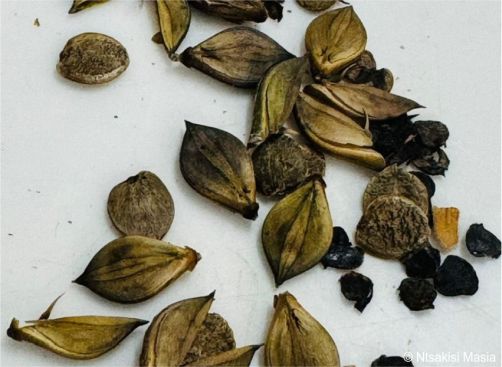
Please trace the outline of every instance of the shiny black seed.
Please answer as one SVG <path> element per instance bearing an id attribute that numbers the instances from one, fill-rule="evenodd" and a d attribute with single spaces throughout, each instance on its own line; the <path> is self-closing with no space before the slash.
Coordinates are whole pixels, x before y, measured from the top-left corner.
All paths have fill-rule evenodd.
<path id="1" fill-rule="evenodd" d="M 501 254 L 501 241 L 492 233 L 484 228 L 483 224 L 472 224 L 469 228 L 466 235 L 466 246 L 469 251 L 473 256 L 480 257 L 489 256 L 493 258 L 498 258 Z"/>
<path id="2" fill-rule="evenodd" d="M 432 284 L 428 280 L 416 278 L 406 278 L 401 283 L 398 289 L 400 298 L 409 309 L 413 311 L 419 311 L 429 309 L 434 309 L 433 303 L 437 295 L 437 293 Z"/>
<path id="3" fill-rule="evenodd" d="M 391 356 L 381 355 L 380 357 L 372 362 L 371 367 L 413 367 L 413 365 L 411 361 L 407 361 L 403 358 L 399 356 Z"/>
<path id="4" fill-rule="evenodd" d="M 358 311 L 362 312 L 372 299 L 373 291 L 373 284 L 371 280 L 367 277 L 359 273 L 355 272 L 350 272 L 340 277 L 341 291 L 345 298 L 351 301 L 356 301 L 354 306 Z"/>
<path id="5" fill-rule="evenodd" d="M 321 262 L 325 268 L 330 267 L 348 270 L 357 268 L 362 264 L 364 256 L 364 251 L 359 247 L 353 247 L 344 229 L 340 227 L 333 227 L 333 237 L 331 245 L 327 253 L 321 260 Z"/>
<path id="6" fill-rule="evenodd" d="M 438 121 L 418 121 L 414 123 L 417 134 L 417 138 L 421 144 L 427 147 L 434 148 L 438 148 L 446 144 L 446 140 L 448 139 L 449 135 L 448 129 L 446 125 Z"/>
<path id="7" fill-rule="evenodd" d="M 448 255 L 443 263 L 439 268 L 434 279 L 434 286 L 439 293 L 446 296 L 471 295 L 477 293 L 479 281 L 475 271 L 471 264 L 459 257 L 454 255 Z"/>
<path id="8" fill-rule="evenodd" d="M 435 275 L 440 264 L 440 252 L 436 249 L 429 245 L 425 247 L 415 250 L 404 256 L 404 257 L 401 261 L 404 265 L 406 270 L 406 274 L 410 277 L 423 278 L 433 278 Z"/>

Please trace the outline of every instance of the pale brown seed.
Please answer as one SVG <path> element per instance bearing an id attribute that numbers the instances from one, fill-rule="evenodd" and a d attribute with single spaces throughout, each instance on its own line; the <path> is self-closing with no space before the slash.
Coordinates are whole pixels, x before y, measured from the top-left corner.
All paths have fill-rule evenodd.
<path id="1" fill-rule="evenodd" d="M 457 245 L 458 241 L 458 224 L 460 212 L 457 208 L 451 207 L 445 208 L 433 207 L 433 212 L 434 234 L 440 245 L 443 250 L 448 251 L 452 249 Z"/>

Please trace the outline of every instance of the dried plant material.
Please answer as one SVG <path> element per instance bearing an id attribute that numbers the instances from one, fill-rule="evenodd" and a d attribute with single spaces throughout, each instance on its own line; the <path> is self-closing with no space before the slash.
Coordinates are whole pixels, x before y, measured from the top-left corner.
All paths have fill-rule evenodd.
<path id="1" fill-rule="evenodd" d="M 373 120 L 382 120 L 400 116 L 414 109 L 423 107 L 416 102 L 406 98 L 392 94 L 380 89 L 364 85 L 343 83 L 332 83 L 324 80 L 323 84 L 311 84 L 304 89 L 305 93 L 311 95 L 320 100 L 330 104 L 349 115 L 358 118 L 363 118 L 367 117 Z"/>
<path id="2" fill-rule="evenodd" d="M 440 264 L 440 252 L 436 249 L 427 244 L 427 246 L 413 251 L 405 255 L 401 260 L 405 267 L 406 273 L 409 277 L 426 279 L 434 277 Z"/>
<path id="3" fill-rule="evenodd" d="M 297 3 L 302 7 L 310 11 L 317 12 L 326 10 L 332 6 L 338 1 L 336 0 L 297 0 Z"/>
<path id="4" fill-rule="evenodd" d="M 37 17 L 34 21 L 33 25 L 37 27 L 40 27 L 40 23 L 38 18 Z"/>
<path id="5" fill-rule="evenodd" d="M 484 228 L 483 224 L 472 224 L 469 228 L 466 234 L 466 246 L 469 251 L 473 256 L 480 257 L 489 256 L 493 258 L 498 258 L 501 254 L 501 241 L 491 232 Z"/>
<path id="6" fill-rule="evenodd" d="M 204 297 L 200 297 L 183 300 L 170 305 L 159 313 L 152 321 L 145 335 L 143 343 L 143 347 L 140 359 L 140 367 L 180 366 L 185 359 L 202 327 L 214 298 L 214 292 Z"/>
<path id="7" fill-rule="evenodd" d="M 171 196 L 165 185 L 153 172 L 142 171 L 136 175 L 129 177 L 127 180 L 115 186 L 111 191 L 108 200 L 107 210 L 110 217 L 116 228 L 122 233 L 126 235 L 139 235 L 158 239 L 162 239 L 169 229 L 174 217 L 174 204 Z"/>
<path id="8" fill-rule="evenodd" d="M 441 294 L 445 296 L 472 295 L 476 293 L 479 285 L 479 281 L 476 272 L 470 263 L 460 257 L 453 255 L 448 255 L 439 268 L 434 280 L 435 289 Z"/>
<path id="9" fill-rule="evenodd" d="M 414 366 L 412 362 L 404 359 L 403 357 L 399 356 L 390 356 L 382 355 L 377 359 L 375 359 L 372 363 L 370 367 L 391 367 L 393 366 L 398 367 L 414 367 Z"/>
<path id="10" fill-rule="evenodd" d="M 227 29 L 215 35 L 196 46 L 187 48 L 180 56 L 180 61 L 189 68 L 193 67 L 218 80 L 237 87 L 248 88 L 255 88 L 266 72 L 270 67 L 280 62 L 295 57 L 265 34 L 249 27 L 239 26 Z"/>
<path id="11" fill-rule="evenodd" d="M 237 1 L 233 0 L 190 0 L 189 2 L 191 6 L 208 14 L 218 16 L 226 20 L 236 23 L 241 23 L 247 21 L 251 21 L 259 23 L 266 20 L 268 16 L 267 10 L 264 3 L 260 0 L 241 0 Z"/>
<path id="12" fill-rule="evenodd" d="M 182 363 L 183 366 L 191 364 L 201 359 L 216 355 L 233 349 L 235 348 L 235 341 L 232 329 L 230 327 L 225 319 L 217 313 L 209 313 L 201 326 L 200 330 L 184 360 Z"/>
<path id="13" fill-rule="evenodd" d="M 289 117 L 292 111 L 300 89 L 301 84 L 308 67 L 308 59 L 305 57 L 286 60 L 270 68 L 265 75 L 259 84 L 257 93 L 255 97 L 252 128 L 250 137 L 248 147 L 252 147 L 258 145 L 270 135 L 277 133 Z"/>
<path id="14" fill-rule="evenodd" d="M 379 170 L 385 167 L 385 161 L 381 154 L 370 148 L 373 145 L 371 133 L 367 130 L 359 126 L 354 120 L 335 109 L 328 106 L 301 92 L 300 92 L 295 108 L 297 120 L 300 127 L 311 140 L 320 147 L 334 154 L 371 168 Z"/>
<path id="15" fill-rule="evenodd" d="M 164 44 L 163 35 L 162 37 L 162 32 L 159 31 L 153 35 L 151 39 L 154 43 L 159 44 Z"/>
<path id="16" fill-rule="evenodd" d="M 367 277 L 357 272 L 351 271 L 351 272 L 344 274 L 339 280 L 341 287 L 341 291 L 344 296 L 347 300 L 355 302 L 354 306 L 358 311 L 362 313 L 371 300 L 373 295 L 373 282 Z"/>
<path id="17" fill-rule="evenodd" d="M 356 234 L 356 243 L 360 246 L 367 252 L 377 257 L 393 259 L 399 259 L 411 251 L 426 246 L 430 232 L 428 224 L 428 219 L 424 212 L 411 201 L 402 197 L 394 196 L 381 196 L 373 201 L 367 209 L 358 224 Z"/>
<path id="18" fill-rule="evenodd" d="M 344 80 L 349 82 L 358 84 L 360 79 L 366 74 L 371 71 L 376 70 L 376 63 L 375 59 L 373 55 L 370 51 L 366 50 L 361 53 L 361 54 L 356 60 L 344 69 L 341 73 L 340 77 Z"/>
<path id="19" fill-rule="evenodd" d="M 413 165 L 422 171 L 430 175 L 444 175 L 446 171 L 449 167 L 450 162 L 448 157 L 443 149 L 438 149 L 436 152 L 423 156 L 417 159 L 413 160 Z"/>
<path id="20" fill-rule="evenodd" d="M 69 11 L 69 14 L 73 14 L 93 6 L 107 2 L 108 0 L 74 0 L 72 6 Z"/>
<path id="21" fill-rule="evenodd" d="M 439 121 L 417 121 L 414 125 L 417 133 L 417 137 L 424 146 L 435 149 L 440 147 L 446 145 L 446 142 L 449 137 L 449 131 L 446 125 Z"/>
<path id="22" fill-rule="evenodd" d="M 434 234 L 440 245 L 442 249 L 448 251 L 455 247 L 458 242 L 458 222 L 460 213 L 458 209 L 453 207 L 443 208 L 433 207 L 434 229 Z"/>
<path id="23" fill-rule="evenodd" d="M 60 54 L 57 69 L 62 76 L 73 81 L 86 84 L 100 84 L 108 82 L 116 78 L 126 70 L 129 64 L 129 58 L 126 49 L 115 39 L 106 35 L 97 33 L 83 33 L 74 37 L 69 40 Z"/>
<path id="24" fill-rule="evenodd" d="M 332 221 L 324 189 L 324 183 L 319 179 L 313 179 L 286 196 L 273 207 L 267 216 L 263 225 L 262 234 L 262 242 L 265 253 L 274 275 L 277 286 L 289 279 L 308 270 L 318 263 L 328 250 L 332 239 Z"/>
<path id="25" fill-rule="evenodd" d="M 83 360 L 95 358 L 107 352 L 115 347 L 136 328 L 149 322 L 139 319 L 120 317 L 92 316 L 80 316 L 49 319 L 51 311 L 57 298 L 42 315 L 39 321 L 30 321 L 31 325 L 19 327 L 19 321 L 13 318 L 7 332 L 8 336 L 18 341 L 26 341 L 48 350 L 64 357 Z"/>
<path id="26" fill-rule="evenodd" d="M 434 309 L 433 303 L 437 295 L 433 285 L 430 281 L 424 279 L 410 278 L 406 278 L 401 283 L 398 289 L 400 298 L 406 306 L 412 311 L 420 311 L 430 309 Z"/>
<path id="27" fill-rule="evenodd" d="M 194 366 L 203 367 L 217 366 L 240 367 L 245 367 L 249 366 L 252 360 L 255 353 L 262 345 L 251 345 L 227 351 L 202 359 L 198 360 L 186 366 L 189 367 L 196 367 Z"/>
<path id="28" fill-rule="evenodd" d="M 189 6 L 187 0 L 157 0 L 157 7 L 162 37 L 167 51 L 169 55 L 173 54 L 179 46 L 188 31 L 190 25 L 191 17 L 190 7 Z"/>
<path id="29" fill-rule="evenodd" d="M 134 303 L 143 301 L 155 295 L 187 271 L 192 271 L 200 258 L 199 254 L 191 248 L 186 247 L 182 248 L 168 243 L 140 236 L 128 236 L 113 241 L 104 246 L 93 258 L 81 276 L 73 282 L 87 287 L 93 291 L 109 300 L 124 303 Z"/>
<path id="30" fill-rule="evenodd" d="M 330 248 L 326 254 L 322 257 L 321 263 L 323 264 L 324 268 L 331 267 L 339 269 L 354 269 L 358 267 L 362 264 L 364 257 L 364 252 L 360 247 L 352 246 L 344 229 L 340 227 L 333 227 L 333 236 Z"/>
<path id="31" fill-rule="evenodd" d="M 282 2 L 283 4 L 285 0 L 261 0 L 264 4 L 267 11 L 268 15 L 271 19 L 276 20 L 279 22 L 282 20 L 283 16 L 283 7 Z"/>
<path id="32" fill-rule="evenodd" d="M 256 219 L 258 208 L 256 201 L 256 187 L 252 162 L 243 143 L 232 135 L 222 130 L 192 123 L 186 121 L 186 132 L 184 137 L 180 155 L 180 165 L 183 176 L 189 185 L 200 194 L 242 214 L 245 219 Z"/>
<path id="33" fill-rule="evenodd" d="M 366 32 L 362 23 L 352 7 L 348 6 L 343 8 L 330 11 L 323 14 L 314 19 L 307 28 L 305 39 L 306 49 L 310 56 L 313 67 L 324 76 L 327 77 L 339 71 L 344 67 L 348 65 L 359 57 L 365 49 L 367 39 Z"/>
<path id="34" fill-rule="evenodd" d="M 400 196 L 414 202 L 426 214 L 428 213 L 429 203 L 429 197 L 427 189 L 417 177 L 396 165 L 393 165 L 386 168 L 377 175 L 372 178 L 367 186 L 363 196 L 363 207 L 365 212 L 374 200 L 381 196 L 389 195 L 394 196 Z"/>
<path id="35" fill-rule="evenodd" d="M 303 308 L 292 294 L 287 292 L 279 295 L 274 302 L 275 312 L 268 331 L 267 339 L 265 345 L 265 366 L 324 366 L 339 367 L 340 363 L 337 348 L 332 338 L 324 327 Z"/>
<path id="36" fill-rule="evenodd" d="M 290 192 L 313 176 L 324 176 L 325 168 L 325 161 L 323 155 L 303 144 L 301 144 L 287 135 L 281 133 L 270 137 L 256 148 L 252 154 L 253 164 L 258 191 L 267 196 L 279 195 L 280 196 Z"/>

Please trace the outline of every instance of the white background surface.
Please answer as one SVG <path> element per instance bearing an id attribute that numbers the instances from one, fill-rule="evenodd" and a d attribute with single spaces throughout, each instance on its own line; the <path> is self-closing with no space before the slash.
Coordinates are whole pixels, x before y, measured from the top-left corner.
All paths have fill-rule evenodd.
<path id="1" fill-rule="evenodd" d="M 399 301 L 396 289 L 406 273 L 400 264 L 367 256 L 359 270 L 374 281 L 374 297 L 362 315 L 341 294 L 337 280 L 344 272 L 319 266 L 275 288 L 259 239 L 262 223 L 273 202 L 259 197 L 261 207 L 257 221 L 250 222 L 198 195 L 184 181 L 179 171 L 178 156 L 184 130 L 184 119 L 224 129 L 246 142 L 250 126 L 253 92 L 232 88 L 169 60 L 163 48 L 149 40 L 158 29 L 154 5 L 137 1 L 115 1 L 68 16 L 70 1 L 2 1 L 2 301 L 1 328 L 2 366 L 131 366 L 137 363 L 145 327 L 136 330 L 117 348 L 96 360 L 84 362 L 66 360 L 32 345 L 7 338 L 5 332 L 12 317 L 27 320 L 37 317 L 58 294 L 67 292 L 54 309 L 53 317 L 88 314 L 119 315 L 150 319 L 171 302 L 218 291 L 211 311 L 221 313 L 233 327 L 238 345 L 263 342 L 272 313 L 273 295 L 288 290 L 329 330 L 338 345 L 343 365 L 367 366 L 381 354 L 402 356 L 403 352 L 460 355 L 460 363 L 416 363 L 415 366 L 472 365 L 463 361 L 463 353 L 495 354 L 496 362 L 486 366 L 500 366 L 500 260 L 476 259 L 467 253 L 463 237 L 470 223 L 481 222 L 500 238 L 500 3 L 496 1 L 433 1 L 352 1 L 368 32 L 368 49 L 374 53 L 379 67 L 391 68 L 396 78 L 394 92 L 411 98 L 428 107 L 420 111 L 422 119 L 439 119 L 451 128 L 447 151 L 452 163 L 446 177 L 435 177 L 437 189 L 432 204 L 459 207 L 461 243 L 455 251 L 473 264 L 481 281 L 479 291 L 472 297 L 437 297 L 435 310 L 413 313 Z M 69 283 L 82 272 L 93 255 L 104 245 L 118 236 L 105 212 L 108 193 L 115 184 L 144 169 L 153 171 L 165 182 L 175 200 L 176 216 L 165 240 L 195 248 L 203 255 L 197 267 L 154 298 L 137 305 L 119 305 L 102 299 L 85 288 Z M 55 70 L 59 52 L 70 37 L 86 31 L 102 32 L 120 40 L 129 52 L 131 63 L 127 71 L 115 81 L 105 86 L 85 86 L 62 79 Z M 361 213 L 362 192 L 373 172 L 331 157 L 327 159 L 327 194 L 334 221 L 352 236 Z M 288 0 L 281 24 L 270 20 L 257 26 L 295 54 L 303 54 L 303 32 L 314 16 Z M 194 12 L 191 28 L 180 49 L 193 45 L 232 24 Z M 262 350 L 253 360 L 253 365 L 262 364 Z M 39 17 L 40 27 L 33 26 L 34 19 Z"/>

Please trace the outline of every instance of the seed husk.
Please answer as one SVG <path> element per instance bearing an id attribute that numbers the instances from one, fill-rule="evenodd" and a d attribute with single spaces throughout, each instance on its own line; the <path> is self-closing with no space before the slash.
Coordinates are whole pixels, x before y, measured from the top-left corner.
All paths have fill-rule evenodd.
<path id="1" fill-rule="evenodd" d="M 427 241 L 430 234 L 430 229 L 428 225 L 428 219 L 424 212 L 410 200 L 396 196 L 380 196 L 371 203 L 358 224 L 356 234 L 356 243 L 360 246 L 367 252 L 377 257 L 393 259 L 399 259 L 411 251 L 426 246 Z"/>
<path id="2" fill-rule="evenodd" d="M 252 162 L 243 143 L 232 135 L 222 130 L 206 126 L 194 124 L 186 121 L 186 130 L 180 154 L 180 166 L 183 176 L 189 185 L 200 194 L 242 214 L 245 219 L 256 219 L 258 208 L 256 201 L 256 187 Z"/>
<path id="3" fill-rule="evenodd" d="M 264 77 L 259 84 L 257 93 L 255 97 L 252 128 L 248 145 L 249 148 L 258 145 L 270 135 L 277 133 L 288 118 L 292 111 L 300 89 L 301 84 L 308 67 L 308 60 L 305 56 L 301 58 L 295 58 L 283 61 L 269 69 Z"/>
<path id="4" fill-rule="evenodd" d="M 382 155 L 371 148 L 373 144 L 371 133 L 357 124 L 354 120 L 337 110 L 318 101 L 304 93 L 300 92 L 295 108 L 297 122 L 302 130 L 309 138 L 313 142 L 319 147 L 337 155 L 373 169 L 379 170 L 385 168 L 385 161 Z"/>
<path id="5" fill-rule="evenodd" d="M 108 0 L 74 0 L 72 6 L 69 11 L 69 14 L 73 14 L 93 6 L 104 3 L 110 1 Z"/>
<path id="6" fill-rule="evenodd" d="M 171 55 L 176 51 L 189 29 L 191 18 L 191 12 L 187 0 L 157 0 L 157 7 L 162 37 L 168 54 Z"/>
<path id="7" fill-rule="evenodd" d="M 69 40 L 60 54 L 57 69 L 62 76 L 73 81 L 85 84 L 99 84 L 106 83 L 116 78 L 126 70 L 129 64 L 129 58 L 126 50 L 123 45 L 113 38 L 103 34 L 95 33 L 83 33 L 74 37 Z"/>
<path id="8" fill-rule="evenodd" d="M 323 76 L 327 77 L 339 71 L 344 67 L 348 65 L 359 57 L 365 49 L 367 38 L 365 28 L 357 15 L 351 6 L 330 11 L 323 14 L 314 19 L 310 24 L 307 29 L 305 37 L 305 44 L 313 66 Z"/>
<path id="9" fill-rule="evenodd" d="M 469 228 L 466 234 L 466 246 L 469 251 L 473 256 L 480 257 L 489 256 L 493 258 L 498 258 L 501 254 L 501 241 L 491 232 L 484 228 L 483 224 L 472 224 Z"/>
<path id="10" fill-rule="evenodd" d="M 218 80 L 237 87 L 248 88 L 255 88 L 266 72 L 270 67 L 280 62 L 295 57 L 265 34 L 252 28 L 241 26 L 237 26 L 223 31 L 213 36 L 194 47 L 187 48 L 180 56 L 180 61 L 189 68 L 193 67 L 206 74 Z"/>
<path id="11" fill-rule="evenodd" d="M 448 251 L 457 245 L 458 241 L 458 222 L 460 213 L 458 209 L 453 207 L 447 208 L 443 208 L 433 207 L 434 229 L 434 234 L 440 245 L 442 249 Z"/>
<path id="12" fill-rule="evenodd" d="M 472 295 L 476 293 L 479 285 L 479 281 L 475 271 L 471 264 L 465 260 L 455 255 L 448 255 L 439 268 L 434 280 L 435 289 L 441 294 L 445 296 Z"/>
<path id="13" fill-rule="evenodd" d="M 268 16 L 267 10 L 264 3 L 260 0 L 241 0 L 237 1 L 233 0 L 190 0 L 190 5 L 199 10 L 211 15 L 218 16 L 226 20 L 236 23 L 241 23 L 247 21 L 251 21 L 259 23 L 264 22 Z"/>
<path id="14" fill-rule="evenodd" d="M 287 292 L 279 295 L 275 301 L 275 312 L 268 331 L 267 339 L 265 345 L 265 366 L 324 366 L 339 367 L 340 363 L 337 348 L 332 338 L 324 327 L 303 308 L 292 294 Z"/>
<path id="15" fill-rule="evenodd" d="M 73 282 L 87 287 L 96 293 L 109 300 L 124 303 L 135 303 L 143 301 L 154 296 L 187 271 L 192 271 L 200 258 L 200 254 L 188 247 L 179 247 L 162 241 L 140 236 L 128 236 L 113 241 L 104 246 L 92 259 L 82 275 Z"/>
<path id="16" fill-rule="evenodd" d="M 314 178 L 285 197 L 272 208 L 265 220 L 262 231 L 262 242 L 266 256 L 275 278 L 275 282 L 277 286 L 289 279 L 308 270 L 318 263 L 328 250 L 332 239 L 332 221 L 324 189 L 325 183 L 320 179 Z"/>
<path id="17" fill-rule="evenodd" d="M 392 94 L 380 89 L 361 84 L 335 83 L 325 81 L 321 84 L 312 84 L 304 88 L 305 93 L 313 96 L 320 100 L 324 101 L 339 109 L 347 114 L 356 118 L 363 118 L 367 117 L 372 120 L 383 120 L 400 116 L 414 109 L 423 107 L 414 101 L 407 98 Z"/>
<path id="18" fill-rule="evenodd" d="M 351 272 L 344 274 L 339 280 L 341 288 L 341 291 L 345 298 L 350 301 L 355 301 L 354 307 L 360 312 L 362 313 L 371 300 L 373 295 L 373 282 L 367 277 L 357 272 L 351 271 Z"/>
<path id="19" fill-rule="evenodd" d="M 302 7 L 310 11 L 317 12 L 326 10 L 332 6 L 338 1 L 336 0 L 297 0 L 297 3 Z"/>
<path id="20" fill-rule="evenodd" d="M 417 177 L 396 165 L 392 165 L 387 167 L 377 175 L 372 178 L 367 186 L 363 196 L 363 207 L 366 212 L 369 205 L 377 198 L 385 195 L 400 196 L 412 201 L 427 215 L 429 206 L 429 197 L 427 189 Z"/>
<path id="21" fill-rule="evenodd" d="M 398 289 L 399 291 L 399 297 L 408 308 L 413 311 L 420 311 L 430 309 L 434 309 L 433 303 L 437 295 L 437 294 L 432 283 L 425 279 L 411 278 L 406 278 L 401 283 Z"/>
<path id="22" fill-rule="evenodd" d="M 214 298 L 214 292 L 206 296 L 188 299 L 177 302 L 167 307 L 163 310 L 154 318 L 145 334 L 142 351 L 140 359 L 140 367 L 180 366 L 185 359 L 202 327 Z"/>
<path id="23" fill-rule="evenodd" d="M 14 317 L 6 334 L 17 341 L 26 341 L 48 350 L 64 357 L 83 360 L 95 358 L 107 352 L 115 347 L 136 328 L 149 322 L 147 321 L 133 318 L 98 316 L 80 316 L 49 319 L 52 308 L 55 302 L 53 302 L 47 311 L 43 313 L 40 319 L 36 321 L 29 321 L 30 325 L 19 327 L 19 321 Z"/>
<path id="24" fill-rule="evenodd" d="M 257 187 L 258 191 L 267 196 L 281 196 L 293 190 L 305 182 L 311 177 L 316 175 L 320 176 L 324 176 L 325 168 L 325 163 L 324 156 L 306 145 L 302 144 L 285 134 L 281 133 L 269 137 L 266 141 L 258 146 L 253 152 L 252 157 Z"/>
<path id="25" fill-rule="evenodd" d="M 227 351 L 195 361 L 195 362 L 186 366 L 188 367 L 204 367 L 217 366 L 240 367 L 245 367 L 249 366 L 252 360 L 255 353 L 262 345 L 250 345 L 248 346 L 242 347 L 234 349 Z"/>
<path id="26" fill-rule="evenodd" d="M 115 186 L 110 192 L 107 205 L 108 213 L 115 227 L 122 233 L 126 235 L 139 235 L 158 239 L 162 239 L 169 229 L 174 217 L 174 204 L 171 196 L 165 185 L 153 172 L 142 171 L 136 175 L 131 177 L 125 181 Z"/>

